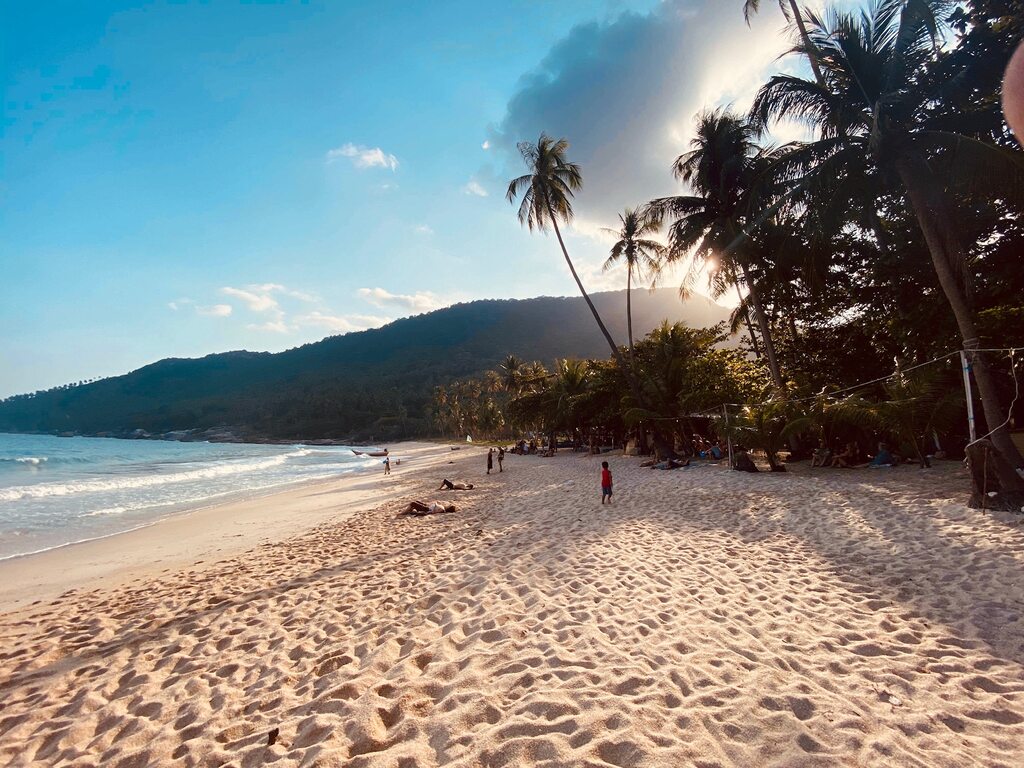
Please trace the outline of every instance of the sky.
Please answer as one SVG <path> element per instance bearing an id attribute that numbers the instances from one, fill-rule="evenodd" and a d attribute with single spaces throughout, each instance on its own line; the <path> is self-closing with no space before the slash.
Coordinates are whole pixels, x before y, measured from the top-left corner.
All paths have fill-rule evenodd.
<path id="1" fill-rule="evenodd" d="M 767 2 L 748 28 L 740 0 L 539 0 L 399 2 L 76 2 L 0 0 L 0 105 L 0 397 L 132 370 L 164 357 L 190 357 L 237 349 L 277 351 L 467 300 L 577 294 L 554 238 L 522 229 L 504 195 L 509 180 L 525 171 L 515 145 L 545 132 L 570 140 L 569 157 L 583 167 L 584 185 L 566 243 L 589 290 L 623 288 L 626 275 L 600 269 L 611 242 L 601 228 L 614 226 L 622 208 L 680 190 L 668 170 L 691 136 L 694 115 L 702 109 L 731 103 L 743 108 L 769 73 L 798 65 L 777 58 L 787 46 L 776 2 Z"/>

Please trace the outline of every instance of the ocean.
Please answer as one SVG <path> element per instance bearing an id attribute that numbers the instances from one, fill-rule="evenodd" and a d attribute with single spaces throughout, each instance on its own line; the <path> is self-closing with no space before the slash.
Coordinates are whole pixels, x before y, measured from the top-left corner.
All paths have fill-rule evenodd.
<path id="1" fill-rule="evenodd" d="M 111 535 L 149 525 L 165 517 L 236 498 L 259 495 L 297 482 L 328 478 L 379 467 L 381 459 L 354 456 L 350 448 L 342 446 L 269 445 L 177 442 L 78 437 L 66 438 L 37 435 L 0 434 L 0 560 Z"/>

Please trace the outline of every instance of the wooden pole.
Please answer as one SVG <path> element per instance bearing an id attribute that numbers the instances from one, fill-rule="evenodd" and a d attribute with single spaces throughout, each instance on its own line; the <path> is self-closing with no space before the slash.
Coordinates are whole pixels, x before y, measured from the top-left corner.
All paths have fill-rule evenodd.
<path id="1" fill-rule="evenodd" d="M 729 423 L 727 405 L 723 404 L 724 423 L 727 436 L 727 440 L 729 463 L 730 468 L 734 467 L 733 458 L 733 446 L 731 438 L 731 434 L 729 428 Z"/>
<path id="2" fill-rule="evenodd" d="M 961 350 L 960 354 L 962 365 L 968 419 L 969 437 L 969 442 L 973 444 L 976 440 L 976 424 L 973 403 L 972 387 L 970 377 L 971 365 L 969 361 L 965 350 Z"/>

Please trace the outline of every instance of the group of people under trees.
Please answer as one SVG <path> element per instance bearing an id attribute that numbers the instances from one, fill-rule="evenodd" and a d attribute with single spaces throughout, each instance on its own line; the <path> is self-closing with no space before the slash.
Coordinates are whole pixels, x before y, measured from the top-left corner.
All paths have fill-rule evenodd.
<path id="1" fill-rule="evenodd" d="M 856 441 L 849 441 L 841 446 L 837 443 L 834 449 L 830 449 L 824 440 L 819 440 L 819 444 L 812 454 L 811 467 L 854 468 L 869 468 L 896 467 L 906 462 L 906 457 L 897 451 L 892 451 L 887 443 L 883 441 L 879 442 L 875 454 L 869 457 L 864 454 Z"/>
<path id="2" fill-rule="evenodd" d="M 535 439 L 526 440 L 522 439 L 515 443 L 509 452 L 518 455 L 537 455 L 546 457 L 550 457 L 555 455 L 557 448 L 554 442 L 550 442 L 546 445 L 537 443 L 539 442 Z M 498 449 L 502 451 L 505 449 Z"/>

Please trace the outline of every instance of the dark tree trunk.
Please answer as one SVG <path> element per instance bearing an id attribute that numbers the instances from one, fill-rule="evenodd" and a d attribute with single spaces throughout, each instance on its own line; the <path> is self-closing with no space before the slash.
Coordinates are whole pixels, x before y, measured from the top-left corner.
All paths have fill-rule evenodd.
<path id="1" fill-rule="evenodd" d="M 824 79 L 816 55 L 816 48 L 810 38 L 807 30 L 800 10 L 795 0 L 789 0 L 790 8 L 804 44 L 808 49 L 808 59 L 816 80 L 819 85 L 824 85 Z"/>
<path id="2" fill-rule="evenodd" d="M 777 388 L 782 389 L 784 385 L 778 363 L 770 329 L 757 288 L 752 279 L 746 264 L 741 264 L 743 278 L 747 285 L 749 296 L 761 333 L 762 343 L 773 382 Z"/>
<path id="3" fill-rule="evenodd" d="M 1002 482 L 1002 476 L 1009 474 L 1017 475 L 1008 464 L 1005 459 L 989 440 L 983 439 L 968 447 L 967 454 L 972 477 L 972 493 L 969 506 L 978 509 L 995 509 L 1005 511 L 1021 512 L 1024 508 L 1024 492 L 1019 489 L 1005 487 Z"/>
<path id="4" fill-rule="evenodd" d="M 734 284 L 742 309 L 744 320 L 747 327 L 752 346 L 756 359 L 760 360 L 761 356 L 760 346 L 755 335 L 748 308 L 744 302 L 739 288 L 739 284 L 734 271 L 733 276 Z"/>
<path id="5" fill-rule="evenodd" d="M 896 162 L 896 169 L 906 189 L 929 250 L 936 275 L 956 320 L 965 350 L 970 352 L 979 348 L 980 344 L 973 314 L 954 266 L 965 263 L 966 255 L 953 226 L 950 210 L 942 194 L 941 189 L 925 159 L 919 156 L 905 155 Z M 996 463 L 1001 482 L 1005 490 L 1024 492 L 1024 481 L 1014 469 L 1022 465 L 1022 459 L 1005 425 L 1006 415 L 1000 404 L 997 390 L 986 361 L 980 353 L 969 354 L 978 387 L 987 426 L 993 431 L 990 436 L 993 447 L 1006 459 Z"/>

